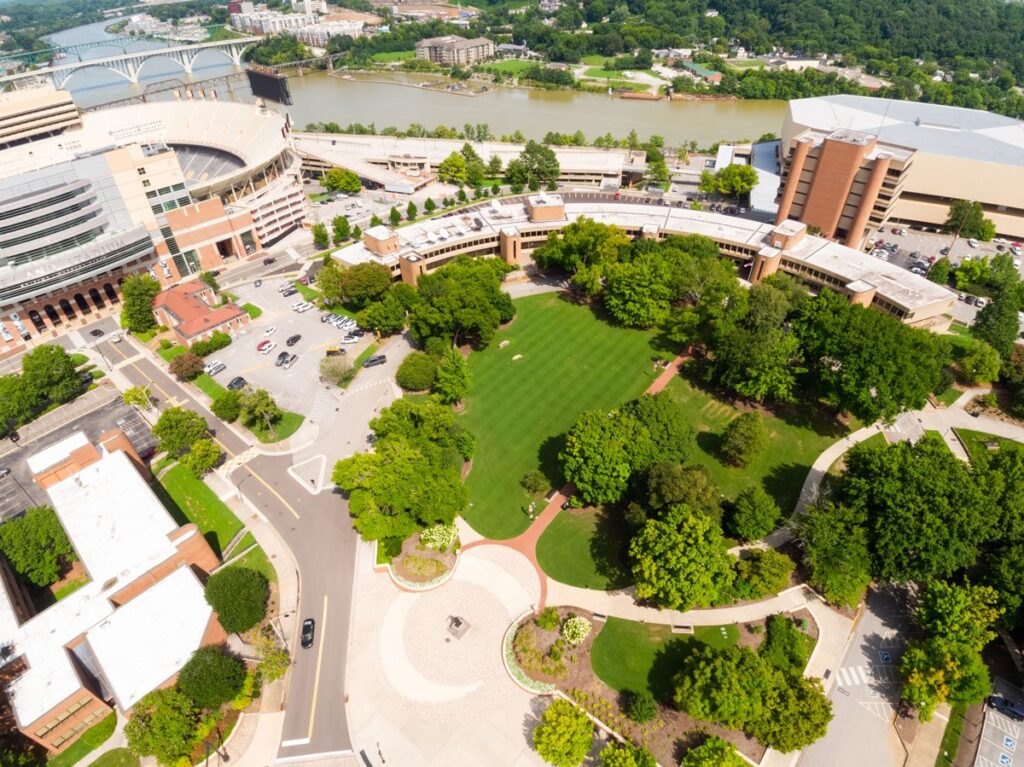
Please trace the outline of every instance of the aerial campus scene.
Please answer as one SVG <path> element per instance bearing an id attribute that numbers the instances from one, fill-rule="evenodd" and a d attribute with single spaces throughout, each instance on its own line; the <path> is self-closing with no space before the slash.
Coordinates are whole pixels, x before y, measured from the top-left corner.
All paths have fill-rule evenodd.
<path id="1" fill-rule="evenodd" d="M 148 0 L 0 0 L 0 767 L 542 766 L 571 767 L 1024 767 L 1024 5 L 998 0 L 768 0 L 481 0 L 480 5 L 434 0 Z"/>

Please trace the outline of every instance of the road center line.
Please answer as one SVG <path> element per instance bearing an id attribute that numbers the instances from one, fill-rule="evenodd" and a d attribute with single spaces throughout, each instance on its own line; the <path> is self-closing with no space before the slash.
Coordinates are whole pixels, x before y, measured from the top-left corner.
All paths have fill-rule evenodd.
<path id="1" fill-rule="evenodd" d="M 323 610 L 320 630 L 320 645 L 318 651 L 318 655 L 309 719 L 309 724 L 307 737 L 311 739 L 313 734 L 318 693 L 324 648 L 326 636 L 326 625 L 328 598 L 325 593 L 323 601 Z"/>

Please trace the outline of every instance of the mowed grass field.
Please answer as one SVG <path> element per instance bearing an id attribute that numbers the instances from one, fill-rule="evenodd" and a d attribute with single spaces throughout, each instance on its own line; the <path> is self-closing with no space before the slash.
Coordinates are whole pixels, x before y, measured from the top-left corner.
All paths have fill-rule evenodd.
<path id="1" fill-rule="evenodd" d="M 490 63 L 483 67 L 484 71 L 498 71 L 509 74 L 518 75 L 527 70 L 538 65 L 538 61 L 517 59 L 508 59 L 506 60 Z"/>
<path id="2" fill-rule="evenodd" d="M 598 318 L 591 309 L 566 302 L 556 294 L 545 294 L 516 300 L 517 318 L 505 329 L 499 332 L 486 350 L 470 354 L 469 363 L 472 379 L 462 420 L 476 437 L 477 449 L 467 481 L 470 500 L 463 517 L 480 533 L 494 539 L 512 538 L 527 528 L 530 521 L 524 510 L 530 499 L 518 483 L 526 472 L 540 468 L 555 488 L 563 483 L 559 456 L 565 434 L 580 413 L 589 409 L 612 407 L 642 394 L 654 378 L 652 332 L 615 327 Z M 510 342 L 504 350 L 498 347 L 505 340 Z"/>

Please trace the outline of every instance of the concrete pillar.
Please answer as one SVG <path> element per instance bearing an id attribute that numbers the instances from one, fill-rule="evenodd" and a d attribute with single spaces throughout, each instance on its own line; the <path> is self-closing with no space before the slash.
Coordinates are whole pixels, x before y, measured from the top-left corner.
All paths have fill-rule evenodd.
<path id="1" fill-rule="evenodd" d="M 767 254 L 760 253 L 755 256 L 750 275 L 750 283 L 757 284 L 778 270 L 781 264 L 781 253 Z"/>
<path id="2" fill-rule="evenodd" d="M 520 265 L 522 252 L 522 237 L 518 232 L 503 230 L 499 232 L 499 255 L 505 263 L 518 267 Z"/>
<path id="3" fill-rule="evenodd" d="M 864 231 L 872 210 L 878 198 L 878 195 L 891 163 L 891 156 L 882 152 L 875 158 L 872 170 L 862 196 L 856 215 L 848 233 L 845 244 L 851 247 L 859 248 L 864 236 Z"/>
<path id="4" fill-rule="evenodd" d="M 808 137 L 795 142 L 792 159 L 790 163 L 789 174 L 775 222 L 777 224 L 788 219 L 806 159 L 812 145 L 812 140 Z"/>

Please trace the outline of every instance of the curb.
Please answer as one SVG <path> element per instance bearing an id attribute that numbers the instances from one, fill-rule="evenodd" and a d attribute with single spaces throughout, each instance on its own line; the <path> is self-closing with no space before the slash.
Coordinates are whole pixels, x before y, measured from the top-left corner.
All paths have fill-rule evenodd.
<path id="1" fill-rule="evenodd" d="M 533 614 L 534 610 L 529 610 L 517 617 L 507 628 L 502 640 L 502 661 L 505 669 L 510 678 L 519 688 L 532 695 L 543 695 L 554 696 L 558 694 L 557 687 L 553 684 L 538 682 L 529 678 L 515 660 L 513 648 L 513 640 L 517 629 L 526 618 Z"/>

